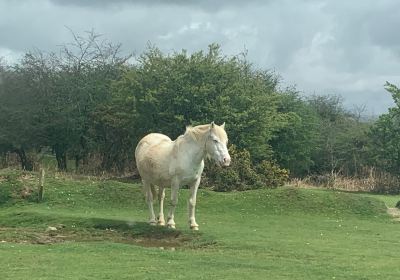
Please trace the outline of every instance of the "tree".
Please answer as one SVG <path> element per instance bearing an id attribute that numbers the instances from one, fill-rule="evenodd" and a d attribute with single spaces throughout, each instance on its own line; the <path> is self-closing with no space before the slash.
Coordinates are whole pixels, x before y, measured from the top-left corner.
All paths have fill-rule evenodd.
<path id="1" fill-rule="evenodd" d="M 33 162 L 28 153 L 34 149 L 38 148 L 41 135 L 41 127 L 37 125 L 38 116 L 40 109 L 35 102 L 36 93 L 32 90 L 32 86 L 29 82 L 29 75 L 17 66 L 12 67 L 4 67 L 1 72 L 0 95 L 0 121 L 1 125 L 0 136 L 0 145 L 2 152 L 14 152 L 19 156 L 22 169 L 29 170 L 33 170 Z"/>
<path id="2" fill-rule="evenodd" d="M 300 177 L 309 174 L 314 164 L 313 153 L 318 144 L 319 136 L 319 117 L 315 109 L 300 97 L 298 93 L 293 89 L 289 89 L 281 93 L 278 111 L 286 115 L 286 125 L 281 128 L 274 136 L 271 142 L 275 157 L 280 166 L 290 170 L 292 177 Z"/>
<path id="3" fill-rule="evenodd" d="M 148 132 L 158 132 L 166 134 L 174 138 L 183 133 L 185 126 L 215 121 L 219 123 L 226 122 L 229 133 L 230 141 L 242 149 L 246 148 L 251 154 L 253 159 L 257 161 L 271 157 L 272 153 L 269 141 L 273 135 L 284 123 L 285 114 L 280 114 L 277 110 L 278 95 L 276 89 L 278 82 L 276 76 L 268 72 L 255 70 L 243 57 L 233 57 L 229 58 L 221 55 L 218 45 L 210 45 L 208 52 L 196 52 L 190 55 L 185 51 L 165 56 L 159 49 L 152 47 L 139 57 L 136 67 L 127 70 L 122 79 L 116 83 L 114 94 L 115 102 L 120 103 L 123 97 L 132 107 L 124 113 L 131 115 L 133 127 L 135 143 Z"/>
<path id="4" fill-rule="evenodd" d="M 381 115 L 374 125 L 371 128 L 369 135 L 371 141 L 369 145 L 369 150 L 372 161 L 371 163 L 377 166 L 381 170 L 397 175 L 400 169 L 400 90 L 396 85 L 386 82 L 385 87 L 386 90 L 391 93 L 396 106 L 389 109 L 389 113 Z"/>
<path id="5" fill-rule="evenodd" d="M 342 103 L 342 98 L 335 95 L 328 95 L 324 96 L 312 96 L 308 101 L 309 105 L 314 109 L 318 116 L 317 133 L 317 141 L 313 151 L 312 159 L 314 164 L 310 172 L 319 174 L 328 173 L 340 173 L 344 175 L 356 175 L 359 170 L 365 165 L 365 148 L 367 140 L 367 131 L 370 125 L 369 121 L 364 121 L 360 119 L 358 113 L 354 114 L 345 109 Z"/>

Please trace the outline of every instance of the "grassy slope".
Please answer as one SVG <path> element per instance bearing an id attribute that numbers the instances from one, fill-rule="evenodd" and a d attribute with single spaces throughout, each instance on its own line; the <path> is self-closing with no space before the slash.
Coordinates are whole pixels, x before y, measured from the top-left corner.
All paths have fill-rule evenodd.
<path id="1" fill-rule="evenodd" d="M 141 278 L 150 279 L 240 279 L 245 277 L 249 279 L 398 279 L 400 275 L 399 258 L 395 249 L 398 242 L 400 225 L 392 221 L 385 213 L 385 207 L 382 201 L 370 196 L 319 190 L 305 190 L 285 188 L 226 194 L 199 190 L 197 215 L 201 234 L 192 234 L 186 227 L 186 190 L 181 190 L 176 221 L 180 233 L 178 237 L 171 231 L 146 226 L 147 210 L 138 186 L 114 181 L 73 180 L 62 176 L 47 177 L 46 202 L 38 204 L 6 196 L 8 188 L 16 189 L 35 184 L 35 179 L 28 176 L 21 180 L 20 173 L 7 170 L 0 172 L 0 216 L 0 240 L 9 241 L 0 244 L 0 279 L 136 279 Z M 45 228 L 63 224 L 60 234 L 65 236 L 65 242 L 42 245 L 32 244 L 47 235 Z M 148 237 L 154 247 L 139 246 L 137 242 L 146 241 Z M 176 244 L 182 246 L 173 251 L 167 248 Z"/>

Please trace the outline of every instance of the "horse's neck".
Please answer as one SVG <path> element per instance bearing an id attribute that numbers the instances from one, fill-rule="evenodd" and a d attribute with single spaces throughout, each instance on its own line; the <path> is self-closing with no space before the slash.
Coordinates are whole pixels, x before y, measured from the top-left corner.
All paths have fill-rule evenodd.
<path id="1" fill-rule="evenodd" d="M 179 150 L 181 154 L 181 156 L 185 157 L 186 160 L 190 161 L 192 165 L 200 165 L 204 158 L 205 154 L 205 140 L 203 136 L 199 141 L 194 140 L 191 136 L 187 135 L 185 135 L 182 142 L 180 144 Z"/>

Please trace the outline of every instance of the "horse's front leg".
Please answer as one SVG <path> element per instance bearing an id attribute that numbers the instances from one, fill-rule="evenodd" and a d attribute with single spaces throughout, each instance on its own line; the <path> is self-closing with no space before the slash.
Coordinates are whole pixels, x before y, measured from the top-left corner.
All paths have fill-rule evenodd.
<path id="1" fill-rule="evenodd" d="M 163 187 L 159 187 L 159 191 L 158 196 L 160 211 L 159 210 L 158 223 L 159 225 L 164 226 L 165 224 L 163 208 L 164 201 L 165 195 L 165 188 Z"/>
<path id="2" fill-rule="evenodd" d="M 178 202 L 178 197 L 179 183 L 177 180 L 173 180 L 173 182 L 171 186 L 171 194 L 170 209 L 168 215 L 168 219 L 167 226 L 170 228 L 175 228 L 174 215 L 175 209 Z"/>
<path id="3" fill-rule="evenodd" d="M 198 189 L 200 182 L 201 178 L 199 175 L 199 177 L 190 187 L 190 196 L 188 202 L 189 223 L 191 229 L 194 230 L 198 230 L 199 228 L 199 226 L 196 222 L 195 218 L 195 214 L 196 198 Z"/>

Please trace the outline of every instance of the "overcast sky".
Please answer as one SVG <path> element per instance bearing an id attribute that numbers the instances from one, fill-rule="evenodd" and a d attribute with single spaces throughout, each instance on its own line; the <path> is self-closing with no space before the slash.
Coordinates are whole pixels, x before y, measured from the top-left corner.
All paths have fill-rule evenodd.
<path id="1" fill-rule="evenodd" d="M 284 85 L 295 85 L 304 95 L 313 94 L 341 94 L 350 109 L 353 103 L 358 106 L 366 105 L 369 114 L 383 114 L 392 104 L 391 96 L 383 88 L 385 80 L 400 85 L 400 0 L 394 0 L 317 0 L 258 0 L 254 1 L 224 0 L 207 0 L 203 1 L 177 0 L 173 1 L 161 0 L 112 1 L 98 0 L 32 0 L 28 1 L 0 0 L 0 55 L 10 62 L 16 62 L 24 52 L 36 48 L 47 51 L 57 50 L 57 46 L 71 41 L 71 35 L 66 25 L 75 32 L 81 34 L 86 30 L 94 30 L 113 42 L 122 44 L 125 51 L 140 54 L 150 42 L 166 52 L 184 49 L 191 51 L 206 49 L 209 44 L 214 42 L 220 44 L 225 55 L 235 55 L 247 49 L 249 59 L 256 67 L 273 70 L 281 76 Z"/>

